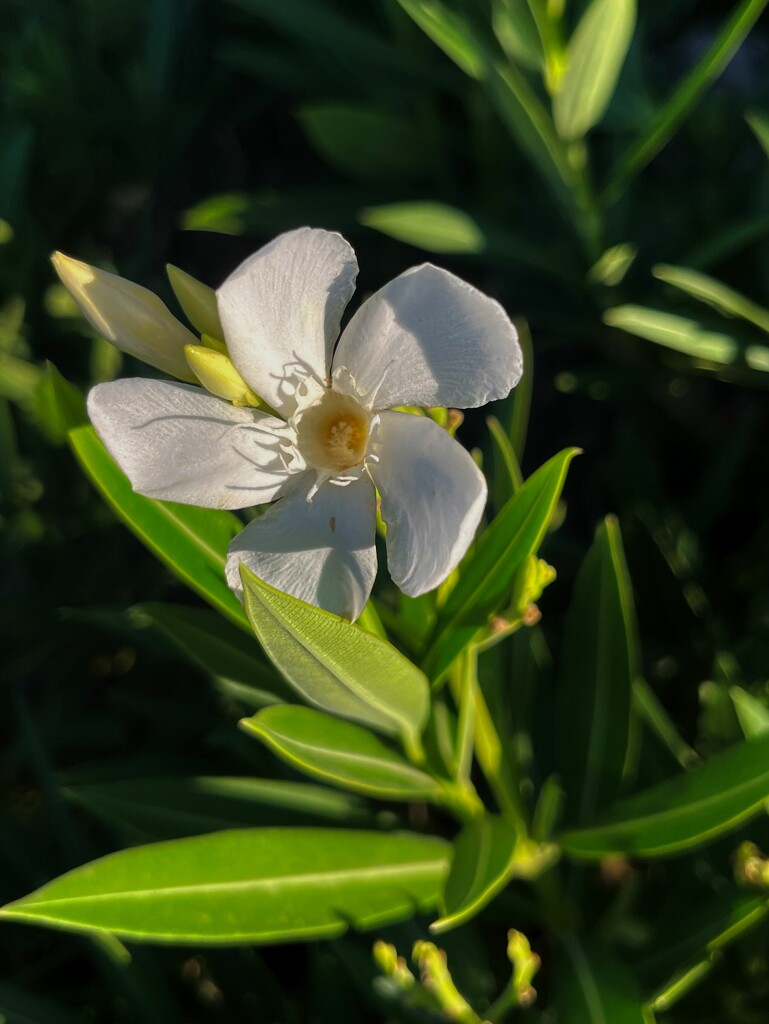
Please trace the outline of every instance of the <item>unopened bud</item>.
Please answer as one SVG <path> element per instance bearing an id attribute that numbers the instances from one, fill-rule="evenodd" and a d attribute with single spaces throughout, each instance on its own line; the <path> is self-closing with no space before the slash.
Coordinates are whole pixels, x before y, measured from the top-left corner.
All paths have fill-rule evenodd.
<path id="1" fill-rule="evenodd" d="M 735 880 L 739 883 L 764 888 L 769 887 L 769 861 L 754 843 L 745 840 L 737 849 L 734 860 L 734 868 Z"/>
<path id="2" fill-rule="evenodd" d="M 401 990 L 407 991 L 415 986 L 416 980 L 408 967 L 404 958 L 398 955 L 396 947 L 382 940 L 378 940 L 374 945 L 373 950 L 374 960 L 382 973 L 393 980 Z"/>
<path id="3" fill-rule="evenodd" d="M 60 279 L 75 300 L 81 312 L 100 335 L 120 349 L 180 379 L 191 382 L 196 379 L 185 358 L 184 347 L 198 339 L 175 318 L 159 297 L 149 290 L 118 276 L 57 252 L 51 257 L 54 267 Z"/>
<path id="4" fill-rule="evenodd" d="M 258 398 L 243 379 L 228 356 L 224 354 L 201 345 L 186 345 L 184 350 L 188 364 L 200 382 L 209 392 L 238 406 L 256 406 L 260 404 Z"/>
<path id="5" fill-rule="evenodd" d="M 513 976 L 511 984 L 513 994 L 517 1005 L 526 1008 L 535 1001 L 537 993 L 531 983 L 541 964 L 540 958 L 536 953 L 532 952 L 529 941 L 523 933 L 512 929 L 508 934 L 507 954 L 513 968 Z"/>
<path id="6" fill-rule="evenodd" d="M 214 339 L 224 340 L 224 334 L 219 317 L 215 291 L 179 268 L 168 263 L 166 270 L 174 293 L 187 318 L 201 335 L 207 335 Z"/>
<path id="7" fill-rule="evenodd" d="M 451 408 L 447 410 L 447 415 L 445 428 L 452 437 L 464 421 L 464 413 L 458 409 Z"/>

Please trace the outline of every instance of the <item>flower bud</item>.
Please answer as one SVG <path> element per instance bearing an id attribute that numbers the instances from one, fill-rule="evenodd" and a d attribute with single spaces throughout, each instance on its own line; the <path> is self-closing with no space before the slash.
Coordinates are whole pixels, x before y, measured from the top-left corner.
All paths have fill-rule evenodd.
<path id="1" fill-rule="evenodd" d="M 160 298 L 146 288 L 118 276 L 57 252 L 51 257 L 54 267 L 60 279 L 75 300 L 82 313 L 98 333 L 121 350 L 185 381 L 194 381 L 195 377 L 188 366 L 184 353 L 185 345 L 196 342 L 195 336 L 172 315 Z"/>
<path id="2" fill-rule="evenodd" d="M 259 399 L 244 381 L 228 356 L 205 346 L 190 344 L 185 346 L 185 355 L 188 363 L 199 381 L 209 392 L 238 406 L 260 406 Z"/>
<path id="3" fill-rule="evenodd" d="M 224 333 L 219 318 L 215 291 L 179 268 L 168 263 L 166 268 L 170 283 L 177 299 L 189 321 L 201 335 L 207 335 L 216 340 L 224 340 Z"/>

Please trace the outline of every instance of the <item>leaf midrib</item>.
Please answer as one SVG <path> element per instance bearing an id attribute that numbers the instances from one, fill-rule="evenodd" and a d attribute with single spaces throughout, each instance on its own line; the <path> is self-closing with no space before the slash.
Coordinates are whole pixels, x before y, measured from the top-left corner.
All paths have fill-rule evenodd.
<path id="1" fill-rule="evenodd" d="M 385 865 L 320 872 L 310 872 L 300 875 L 280 875 L 263 878 L 214 883 L 195 883 L 182 885 L 69 896 L 36 901 L 24 900 L 9 905 L 4 909 L 17 914 L 36 907 L 49 909 L 56 906 L 98 903 L 111 900 L 138 900 L 150 898 L 172 898 L 197 893 L 266 892 L 291 888 L 299 889 L 310 886 L 327 886 L 348 880 L 372 880 L 378 884 L 383 879 L 396 879 L 402 877 L 427 877 L 439 874 L 445 865 L 445 857 L 441 860 L 408 862 L 396 865 Z"/>

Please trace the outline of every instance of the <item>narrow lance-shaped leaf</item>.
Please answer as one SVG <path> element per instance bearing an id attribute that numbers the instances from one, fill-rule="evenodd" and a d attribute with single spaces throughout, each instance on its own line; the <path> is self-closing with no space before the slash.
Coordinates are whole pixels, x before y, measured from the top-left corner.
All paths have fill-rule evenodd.
<path id="1" fill-rule="evenodd" d="M 341 936 L 349 928 L 369 928 L 397 921 L 435 906 L 447 867 L 447 845 L 443 840 L 409 834 L 314 828 L 269 828 L 229 831 L 124 850 L 74 870 L 0 910 L 0 920 L 42 924 L 69 931 L 107 931 L 135 941 L 218 944 L 257 943 Z"/>
<path id="2" fill-rule="evenodd" d="M 433 679 L 440 679 L 456 656 L 487 622 L 489 617 L 501 608 L 509 598 L 518 568 L 539 548 L 562 490 L 569 464 L 579 450 L 571 447 L 556 455 L 536 471 L 511 498 L 479 538 L 474 549 L 460 568 L 459 577 L 440 613 L 432 644 L 425 661 L 425 668 Z"/>
<path id="3" fill-rule="evenodd" d="M 555 982 L 555 1000 L 559 1024 L 648 1024 L 644 1014 L 642 997 L 635 979 L 610 948 L 572 933 L 562 934 L 557 954 Z"/>
<path id="4" fill-rule="evenodd" d="M 429 800 L 441 803 L 446 792 L 432 777 L 409 763 L 396 751 L 366 729 L 312 709 L 288 706 L 278 706 L 265 709 L 249 719 L 242 720 L 240 724 L 245 731 L 259 739 L 280 758 L 298 770 L 322 781 L 371 796 L 395 800 Z"/>
<path id="5" fill-rule="evenodd" d="M 666 855 L 704 843 L 730 830 L 739 823 L 759 811 L 769 796 L 769 734 L 741 743 L 712 757 L 703 765 L 617 803 L 591 826 L 567 832 L 558 839 L 564 851 L 576 857 L 594 859 L 613 854 L 629 854 L 648 857 Z"/>
<path id="6" fill-rule="evenodd" d="M 423 674 L 404 656 L 388 643 L 341 619 L 271 587 L 241 566 L 247 615 L 264 649 L 281 673 L 304 698 L 324 710 L 360 722 L 388 735 L 401 735 L 408 745 L 414 743 L 426 720 L 429 701 L 428 683 Z"/>
<path id="7" fill-rule="evenodd" d="M 715 279 L 698 271 L 689 268 L 659 264 L 652 269 L 655 277 L 730 316 L 739 317 L 755 325 L 765 332 L 769 333 L 769 311 L 735 290 Z"/>
<path id="8" fill-rule="evenodd" d="M 189 836 L 226 829 L 242 827 L 335 823 L 356 825 L 366 821 L 367 816 L 361 801 L 324 787 L 300 783 L 240 777 L 190 776 L 136 778 L 64 785 L 63 794 L 124 836 L 144 842 Z"/>
<path id="9" fill-rule="evenodd" d="M 154 602 L 134 606 L 129 613 L 132 621 L 141 626 L 152 625 L 171 640 L 189 660 L 211 676 L 225 690 L 258 708 L 273 703 L 290 701 L 293 696 L 292 691 L 264 657 L 254 636 L 234 627 L 221 616 L 208 609 Z"/>
<path id="10" fill-rule="evenodd" d="M 606 191 L 606 202 L 614 202 L 621 196 L 629 181 L 645 167 L 669 141 L 712 83 L 721 75 L 766 7 L 768 0 L 744 0 L 733 11 L 708 48 L 649 123 L 642 135 L 632 144 L 618 162 Z"/>
<path id="11" fill-rule="evenodd" d="M 636 15 L 636 0 L 593 0 L 580 21 L 569 44 L 567 54 L 567 69 L 553 104 L 553 110 L 556 127 L 562 138 L 569 140 L 579 139 L 602 118 L 614 93 L 619 75 L 632 39 Z"/>
<path id="12" fill-rule="evenodd" d="M 637 675 L 636 628 L 631 588 L 624 557 L 619 527 L 615 519 L 609 516 L 597 531 L 595 540 L 579 571 L 567 620 L 563 659 L 560 730 L 561 774 L 566 791 L 566 813 L 571 822 L 584 822 L 613 800 L 619 789 L 627 748 L 633 678 Z"/>
<path id="13" fill-rule="evenodd" d="M 486 247 L 486 240 L 482 230 L 472 217 L 465 212 L 445 204 L 428 202 L 407 202 L 367 208 L 360 211 L 358 219 L 364 225 L 396 239 L 432 252 L 443 253 L 478 253 Z"/>
<path id="14" fill-rule="evenodd" d="M 230 512 L 200 508 L 146 498 L 134 492 L 128 480 L 109 455 L 92 427 L 80 427 L 69 432 L 70 443 L 82 467 L 108 503 L 123 521 L 168 568 L 214 607 L 240 626 L 247 628 L 244 613 L 237 599 L 225 582 L 224 569 L 227 548 L 231 540 L 242 527 L 242 523 Z"/>

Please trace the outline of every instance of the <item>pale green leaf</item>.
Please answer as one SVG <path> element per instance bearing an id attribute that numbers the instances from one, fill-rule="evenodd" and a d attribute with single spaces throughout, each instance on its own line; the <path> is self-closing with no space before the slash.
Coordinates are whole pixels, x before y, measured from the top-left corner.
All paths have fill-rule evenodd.
<path id="1" fill-rule="evenodd" d="M 744 116 L 746 120 L 767 157 L 769 159 L 769 115 L 756 111 L 751 111 Z"/>
<path id="2" fill-rule="evenodd" d="M 469 76 L 475 78 L 482 78 L 486 63 L 483 49 L 478 43 L 465 19 L 438 0 L 398 0 L 399 4 L 441 50 Z"/>
<path id="3" fill-rule="evenodd" d="M 360 722 L 388 735 L 400 735 L 412 743 L 424 725 L 428 713 L 429 692 L 426 678 L 409 660 L 388 643 L 350 623 L 271 587 L 241 566 L 247 615 L 265 651 L 282 674 L 303 697 L 323 710 Z"/>
<path id="4" fill-rule="evenodd" d="M 723 283 L 698 271 L 689 268 L 658 264 L 653 269 L 654 276 L 727 315 L 741 318 L 755 325 L 765 332 L 769 333 L 769 311 Z"/>
<path id="5" fill-rule="evenodd" d="M 486 247 L 485 235 L 475 221 L 467 214 L 460 210 L 442 203 L 428 202 L 404 202 L 362 209 L 359 214 L 360 223 L 398 240 L 432 252 L 445 253 L 478 253 Z"/>
<path id="6" fill-rule="evenodd" d="M 553 111 L 556 128 L 562 138 L 572 141 L 580 138 L 601 120 L 614 93 L 619 76 L 633 36 L 636 14 L 635 0 L 593 0 L 577 25 L 567 50 L 567 67 L 554 100 Z"/>
<path id="7" fill-rule="evenodd" d="M 603 320 L 609 325 L 673 350 L 703 361 L 731 365 L 739 356 L 739 346 L 736 340 L 726 333 L 707 330 L 695 321 L 684 317 L 636 305 L 624 305 L 607 310 Z"/>
<path id="8" fill-rule="evenodd" d="M 310 828 L 268 828 L 227 831 L 124 850 L 74 870 L 0 910 L 0 919 L 45 925 L 69 931 L 106 931 L 136 941 L 217 944 L 255 943 L 326 938 L 343 934 L 350 927 L 361 929 L 383 926 L 435 907 L 448 865 L 448 846 L 443 840 L 409 834 Z"/>
<path id="9" fill-rule="evenodd" d="M 244 730 L 261 740 L 279 757 L 300 771 L 320 780 L 367 795 L 392 800 L 429 800 L 440 803 L 445 795 L 442 787 L 429 775 L 410 764 L 396 751 L 366 729 L 312 709 L 288 706 L 278 706 L 265 709 L 240 723 Z"/>
<path id="10" fill-rule="evenodd" d="M 769 709 L 766 704 L 738 686 L 732 686 L 729 692 L 743 733 L 748 740 L 769 732 Z"/>

